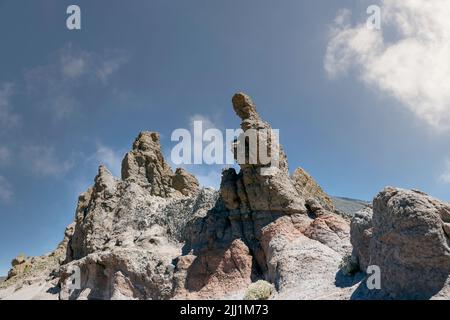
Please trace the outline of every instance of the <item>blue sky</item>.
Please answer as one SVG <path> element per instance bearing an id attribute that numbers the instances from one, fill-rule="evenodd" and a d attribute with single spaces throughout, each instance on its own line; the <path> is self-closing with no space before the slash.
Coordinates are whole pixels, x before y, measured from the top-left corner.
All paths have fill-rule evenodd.
<path id="1" fill-rule="evenodd" d="M 0 0 L 0 202 L 0 274 L 6 274 L 11 260 L 16 254 L 38 255 L 51 251 L 62 238 L 65 226 L 73 220 L 78 195 L 91 184 L 100 163 L 106 164 L 118 176 L 121 159 L 141 130 L 160 131 L 167 159 L 175 143 L 170 141 L 171 132 L 177 128 L 189 128 L 193 119 L 204 119 L 219 129 L 237 128 L 240 122 L 232 110 L 230 99 L 235 92 L 244 91 L 252 96 L 261 115 L 278 130 L 292 170 L 301 165 L 331 194 L 369 200 L 386 185 L 420 189 L 444 200 L 450 200 L 450 133 L 447 127 L 449 102 L 445 86 L 429 86 L 447 80 L 429 64 L 416 65 L 428 47 L 405 48 L 409 59 L 400 59 L 417 67 L 416 73 L 403 74 L 395 59 L 389 56 L 391 46 L 411 36 L 408 30 L 390 40 L 361 31 L 369 1 L 287 0 L 280 1 L 256 0 L 199 1 L 144 0 L 121 1 L 117 0 L 75 1 L 49 0 L 31 1 L 19 0 Z M 205 185 L 219 185 L 220 167 L 189 166 Z M 82 31 L 69 31 L 66 27 L 66 7 L 75 2 L 82 10 Z M 419 9 L 401 6 L 397 0 L 387 0 L 380 3 L 386 11 L 408 13 Z M 361 43 L 369 43 L 375 52 L 369 54 Z M 428 30 L 427 36 L 442 27 L 439 20 L 435 29 Z"/>

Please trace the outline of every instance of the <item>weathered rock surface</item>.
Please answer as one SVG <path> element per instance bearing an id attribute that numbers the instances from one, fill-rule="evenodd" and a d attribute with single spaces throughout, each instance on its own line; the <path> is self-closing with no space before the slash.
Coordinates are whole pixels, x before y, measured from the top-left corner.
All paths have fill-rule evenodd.
<path id="1" fill-rule="evenodd" d="M 366 208 L 356 213 L 354 217 L 351 222 L 351 243 L 353 247 L 353 254 L 356 258 L 361 270 L 365 271 L 369 265 L 370 261 L 370 252 L 369 248 L 373 232 L 372 221 L 372 208 Z"/>
<path id="2" fill-rule="evenodd" d="M 334 205 L 332 200 L 323 190 L 311 176 L 303 169 L 299 167 L 294 172 L 291 177 L 294 183 L 296 189 L 300 196 L 304 199 L 315 199 L 325 209 L 329 211 L 335 211 Z"/>
<path id="3" fill-rule="evenodd" d="M 252 149 L 248 147 L 244 139 L 245 135 L 241 135 L 242 139 L 238 139 L 237 143 L 234 147 L 235 155 L 239 154 L 239 144 L 245 144 L 246 156 L 244 162 L 238 158 L 237 159 L 242 171 L 236 177 L 236 193 L 241 186 L 245 189 L 245 197 L 241 197 L 240 201 L 252 211 L 276 211 L 288 214 L 301 213 L 307 212 L 303 198 L 299 197 L 293 182 L 289 176 L 287 159 L 282 147 L 274 142 L 275 148 L 278 153 L 272 157 L 270 147 L 274 138 L 270 132 L 272 129 L 269 124 L 261 119 L 252 100 L 246 95 L 242 93 L 238 93 L 232 99 L 233 107 L 236 113 L 242 119 L 241 128 L 245 133 L 251 130 L 255 130 L 257 135 L 258 147 L 251 153 Z M 265 163 L 259 158 L 261 148 L 267 149 L 267 156 L 278 159 L 277 167 L 273 167 L 270 163 Z M 251 159 L 252 153 L 257 163 L 251 163 Z M 264 174 L 264 170 L 267 170 L 268 174 Z"/>
<path id="4" fill-rule="evenodd" d="M 93 186 L 80 196 L 76 214 L 74 233 L 68 244 L 66 263 L 61 268 L 60 291 L 60 299 L 164 299 L 171 298 L 174 266 L 173 262 L 181 253 L 181 248 L 187 222 L 198 214 L 202 214 L 213 206 L 217 197 L 216 192 L 209 189 L 200 190 L 197 179 L 180 168 L 174 174 L 162 156 L 158 133 L 142 132 L 133 144 L 133 150 L 125 156 L 122 167 L 122 179 L 115 178 L 104 166 L 100 167 Z M 72 291 L 71 277 L 77 267 L 81 272 L 81 289 Z"/>
<path id="5" fill-rule="evenodd" d="M 342 299 L 357 298 L 444 298 L 450 296 L 448 281 L 450 266 L 449 232 L 450 224 L 450 206 L 419 192 L 387 188 L 375 198 L 372 209 L 368 207 L 356 214 L 351 223 L 335 210 L 332 201 L 306 172 L 300 168 L 290 177 L 287 159 L 282 147 L 278 146 L 269 152 L 278 152 L 278 166 L 274 166 L 259 157 L 259 148 L 272 144 L 274 137 L 266 134 L 272 127 L 260 117 L 252 100 L 244 94 L 238 93 L 232 98 L 233 108 L 242 121 L 242 130 L 255 130 L 259 142 L 256 162 L 239 161 L 240 169 L 223 170 L 220 191 L 200 187 L 197 179 L 183 169 L 172 170 L 163 157 L 158 133 L 141 132 L 124 158 L 121 177 L 117 178 L 101 165 L 93 185 L 79 197 L 74 223 L 67 228 L 64 240 L 52 254 L 34 258 L 19 257 L 13 261 L 13 268 L 8 280 L 0 284 L 0 299 L 11 297 L 77 299 L 205 299 L 242 298 L 250 285 L 262 279 L 274 285 L 273 299 Z M 368 291 L 363 280 L 354 292 L 363 274 L 348 276 L 339 271 L 341 261 L 346 260 L 351 252 L 363 271 L 371 264 L 381 267 L 381 291 Z M 251 159 L 255 151 L 248 150 L 247 140 L 240 136 L 232 146 L 238 161 L 238 149 L 244 147 L 245 160 Z M 80 288 L 72 289 L 73 276 L 80 270 Z"/>
<path id="6" fill-rule="evenodd" d="M 275 144 L 274 150 L 268 147 L 274 142 L 270 125 L 261 119 L 254 104 L 248 96 L 239 92 L 233 98 L 233 108 L 242 121 L 241 127 L 245 133 L 237 139 L 233 146 L 235 152 L 244 146 L 245 161 L 240 161 L 240 172 L 230 169 L 223 171 L 220 191 L 201 189 L 196 178 L 182 169 L 172 170 L 163 157 L 158 133 L 142 132 L 133 144 L 132 150 L 126 154 L 122 163 L 122 175 L 120 179 L 113 177 L 106 167 L 100 166 L 94 185 L 79 197 L 74 223 L 67 229 L 65 239 L 56 252 L 62 257 L 51 281 L 58 281 L 55 291 L 61 299 L 165 299 L 242 297 L 250 284 L 261 279 L 270 281 L 276 290 L 274 296 L 296 298 L 320 297 L 324 290 L 335 289 L 334 280 L 341 257 L 350 251 L 348 221 L 332 212 L 333 206 L 326 195 L 308 174 L 297 170 L 293 180 L 289 175 L 287 159 L 281 146 Z M 258 144 L 256 161 L 248 162 L 254 154 L 244 138 L 247 130 L 254 130 Z M 276 166 L 261 159 L 259 150 L 266 147 L 269 157 L 278 154 Z M 79 270 L 81 288 L 73 289 L 73 276 Z"/>
<path id="7" fill-rule="evenodd" d="M 450 220 L 450 204 L 439 201 L 419 191 L 412 191 L 388 187 L 378 194 L 373 203 L 373 214 L 371 218 L 369 212 L 365 212 L 355 217 L 352 223 L 352 241 L 354 248 L 354 253 L 358 258 L 363 269 L 369 264 L 379 266 L 381 273 L 381 290 L 375 290 L 370 292 L 361 287 L 361 294 L 369 297 L 399 299 L 428 299 L 434 296 L 439 296 L 441 291 L 448 291 L 448 283 L 450 272 L 450 239 L 445 227 Z"/>
<path id="8" fill-rule="evenodd" d="M 278 145 L 279 155 L 279 166 L 266 175 L 261 169 L 268 169 L 270 164 L 258 162 L 254 163 L 243 162 L 239 163 L 241 169 L 239 173 L 232 169 L 225 170 L 222 174 L 220 197 L 215 206 L 206 216 L 192 221 L 188 230 L 189 235 L 183 251 L 190 253 L 179 258 L 182 266 L 177 268 L 175 276 L 178 280 L 176 294 L 177 298 L 198 297 L 199 293 L 208 298 L 217 297 L 216 293 L 229 294 L 237 290 L 236 283 L 247 284 L 257 279 L 265 279 L 274 284 L 279 293 L 288 296 L 298 290 L 301 282 L 306 283 L 304 288 L 310 288 L 309 295 L 316 290 L 308 286 L 321 285 L 321 280 L 326 275 L 329 281 L 321 288 L 334 287 L 334 280 L 342 255 L 351 251 L 349 240 L 349 222 L 323 207 L 316 198 L 324 200 L 324 193 L 319 194 L 310 192 L 308 202 L 298 193 L 293 180 L 289 177 L 287 160 L 282 148 Z M 271 129 L 269 125 L 260 118 L 251 99 L 242 93 L 238 93 L 233 98 L 233 108 L 242 120 L 241 127 L 244 132 L 249 129 L 264 130 Z M 245 262 L 236 263 L 231 253 L 235 248 L 237 242 Z M 267 142 L 267 136 L 257 131 L 258 140 Z M 235 268 L 223 267 L 235 263 Z M 252 152 L 246 150 L 247 160 Z M 245 143 L 243 139 L 238 139 L 238 143 Z M 208 261 L 213 261 L 212 268 Z"/>
<path id="9" fill-rule="evenodd" d="M 155 132 L 141 132 L 133 144 L 133 150 L 127 153 L 122 163 L 122 180 L 136 183 L 148 191 L 151 195 L 165 197 L 172 195 L 178 191 L 184 194 L 192 194 L 197 192 L 199 184 L 196 178 L 182 169 L 178 169 L 174 174 L 170 167 L 166 162 L 161 151 L 160 140 L 159 134 Z"/>
<path id="10" fill-rule="evenodd" d="M 53 252 L 37 257 L 27 257 L 20 255 L 12 260 L 12 268 L 9 273 L 8 278 L 4 281 L 0 283 L 0 299 L 27 300 L 55 300 L 59 291 L 58 283 L 59 271 L 60 266 L 65 259 L 67 245 L 71 236 L 72 236 L 74 224 L 70 224 L 66 229 L 64 238 Z"/>

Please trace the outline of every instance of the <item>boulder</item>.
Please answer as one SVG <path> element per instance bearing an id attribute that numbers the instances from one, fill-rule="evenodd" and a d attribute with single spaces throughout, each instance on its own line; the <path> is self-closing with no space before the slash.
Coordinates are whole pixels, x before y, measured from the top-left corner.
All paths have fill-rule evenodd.
<path id="1" fill-rule="evenodd" d="M 356 259 L 359 265 L 361 270 L 365 272 L 370 262 L 370 253 L 369 249 L 372 236 L 373 227 L 372 226 L 372 215 L 373 213 L 371 208 L 368 207 L 356 213 L 351 222 L 350 229 L 351 227 L 351 243 L 353 247 L 353 255 Z"/>
<path id="2" fill-rule="evenodd" d="M 334 213 L 326 195 L 310 176 L 302 172 L 290 177 L 286 155 L 274 136 L 270 135 L 271 126 L 260 117 L 250 97 L 238 92 L 232 99 L 233 109 L 241 119 L 241 127 L 244 133 L 230 146 L 239 160 L 238 150 L 244 146 L 245 159 L 250 159 L 253 152 L 244 138 L 246 130 L 254 130 L 258 143 L 258 149 L 275 144 L 268 152 L 278 160 L 277 164 L 264 162 L 258 155 L 255 162 L 239 162 L 240 170 L 228 169 L 223 171 L 220 191 L 200 187 L 197 179 L 183 169 L 172 170 L 164 158 L 158 132 L 141 132 L 122 161 L 121 177 L 116 179 L 104 165 L 100 166 L 92 186 L 79 196 L 74 222 L 66 229 L 64 240 L 52 254 L 32 261 L 33 266 L 46 265 L 42 269 L 33 267 L 54 286 L 52 290 L 61 299 L 215 299 L 243 297 L 250 284 L 260 280 L 269 281 L 273 287 L 272 298 L 323 298 L 331 290 L 336 290 L 335 279 L 341 259 L 350 251 L 349 222 Z M 80 270 L 80 288 L 73 288 L 73 274 Z"/>
<path id="3" fill-rule="evenodd" d="M 187 229 L 187 240 L 183 248 L 184 255 L 179 258 L 174 277 L 178 280 L 175 297 L 207 298 L 217 297 L 217 291 L 225 296 L 244 290 L 253 279 L 263 279 L 271 282 L 279 293 L 287 296 L 296 295 L 302 281 L 308 282 L 304 288 L 310 295 L 318 285 L 325 284 L 319 288 L 326 290 L 334 286 L 334 281 L 342 256 L 351 250 L 349 239 L 349 222 L 327 209 L 333 206 L 323 207 L 319 201 L 325 199 L 324 195 L 310 192 L 308 200 L 298 193 L 294 181 L 289 177 L 287 160 L 282 147 L 278 145 L 279 155 L 279 166 L 269 174 L 261 169 L 268 169 L 271 164 L 241 162 L 239 172 L 232 168 L 223 171 L 221 184 L 219 192 L 220 196 L 214 207 L 203 216 L 191 221 Z M 234 110 L 241 119 L 241 130 L 255 129 L 259 140 L 268 139 L 257 130 L 271 130 L 270 125 L 261 119 L 252 100 L 246 94 L 238 93 L 232 99 Z M 237 267 L 229 268 L 221 267 L 227 259 L 228 253 L 237 243 L 248 248 L 240 259 L 249 262 L 243 270 Z M 238 285 L 220 286 L 228 281 L 223 279 L 229 279 Z M 238 139 L 232 148 L 237 151 L 236 144 L 243 143 L 244 139 Z M 251 152 L 246 145 L 247 158 Z M 211 281 L 211 279 L 222 279 L 222 281 Z M 324 277 L 328 278 L 326 282 L 321 281 Z M 190 273 L 186 269 L 198 271 Z M 212 268 L 206 268 L 211 262 Z"/>
<path id="4" fill-rule="evenodd" d="M 174 175 L 172 179 L 172 187 L 186 196 L 197 193 L 199 189 L 199 183 L 195 176 L 189 173 L 185 170 L 181 168 L 177 168 Z"/>
<path id="5" fill-rule="evenodd" d="M 311 176 L 302 168 L 298 167 L 294 172 L 291 177 L 294 183 L 295 188 L 301 197 L 305 199 L 313 199 L 317 201 L 323 208 L 329 211 L 335 211 L 334 205 L 332 200 L 323 190 Z"/>
<path id="6" fill-rule="evenodd" d="M 250 157 L 246 157 L 245 162 L 239 163 L 241 171 L 236 178 L 242 186 L 246 194 L 245 199 L 250 210 L 255 211 L 277 211 L 290 214 L 297 213 L 306 213 L 305 203 L 303 198 L 299 196 L 289 176 L 287 159 L 281 146 L 274 142 L 275 148 L 274 152 L 278 151 L 278 155 L 271 156 L 278 159 L 277 167 L 273 168 L 271 163 L 266 164 L 262 162 L 258 155 L 256 163 L 251 163 Z M 232 100 L 234 109 L 236 113 L 241 119 L 241 128 L 244 132 L 238 139 L 238 143 L 244 143 L 245 139 L 245 133 L 249 130 L 254 130 L 257 136 L 258 146 L 256 151 L 260 154 L 260 148 L 267 148 L 267 154 L 270 154 L 271 139 L 273 138 L 269 132 L 273 129 L 269 124 L 261 119 L 252 100 L 246 95 L 242 93 L 237 93 Z M 234 145 L 235 156 L 239 162 L 238 153 L 238 147 Z M 245 148 L 247 156 L 252 150 L 246 144 Z"/>
<path id="7" fill-rule="evenodd" d="M 438 294 L 443 290 L 448 290 L 448 283 L 450 272 L 450 239 L 445 230 L 445 225 L 450 222 L 450 204 L 435 199 L 421 192 L 388 187 L 377 195 L 373 202 L 373 214 L 371 222 L 367 213 L 356 218 L 352 224 L 352 242 L 354 246 L 354 251 L 363 269 L 368 264 L 378 266 L 381 272 L 381 289 L 368 292 L 368 296 L 374 296 L 378 298 L 401 299 L 429 299 Z M 369 248 L 367 251 L 367 242 L 369 242 Z"/>
<path id="8" fill-rule="evenodd" d="M 122 162 L 122 180 L 136 183 L 148 190 L 151 195 L 164 197 L 168 197 L 178 190 L 179 192 L 183 193 L 195 192 L 198 187 L 198 182 L 195 177 L 180 169 L 174 174 L 172 170 L 165 160 L 161 150 L 160 139 L 159 133 L 153 132 L 141 132 L 133 144 L 133 149 L 126 154 Z M 176 189 L 172 183 L 175 182 Z M 190 186 L 193 190 L 188 190 Z"/>

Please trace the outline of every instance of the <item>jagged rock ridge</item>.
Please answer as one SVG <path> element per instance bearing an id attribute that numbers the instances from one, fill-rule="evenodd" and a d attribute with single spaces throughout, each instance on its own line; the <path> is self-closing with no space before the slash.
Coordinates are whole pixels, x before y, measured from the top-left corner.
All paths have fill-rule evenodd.
<path id="1" fill-rule="evenodd" d="M 240 172 L 233 169 L 223 170 L 220 191 L 200 187 L 196 178 L 181 168 L 172 170 L 163 157 L 158 134 L 153 132 L 141 132 L 123 159 L 121 178 L 113 177 L 106 167 L 100 166 L 93 186 L 80 195 L 74 222 L 67 228 L 64 239 L 55 251 L 43 257 L 16 259 L 8 280 L 0 285 L 0 298 L 13 296 L 23 286 L 37 285 L 35 298 L 84 299 L 148 299 L 243 298 L 246 287 L 258 280 L 265 280 L 274 285 L 273 299 L 289 299 L 405 298 L 448 297 L 450 206 L 418 192 L 387 188 L 375 198 L 373 208 L 367 207 L 357 214 L 351 222 L 334 208 L 332 201 L 310 175 L 300 168 L 289 177 L 287 157 L 279 145 L 279 166 L 268 174 L 261 173 L 271 165 L 263 163 L 240 163 Z M 237 93 L 232 100 L 234 110 L 241 120 L 241 129 L 267 130 L 272 128 L 259 115 L 252 100 L 243 93 Z M 363 272 L 370 264 L 378 264 L 382 270 L 382 289 L 376 292 L 367 289 L 360 273 L 354 276 L 344 276 L 340 270 L 340 263 L 351 253 Z M 72 289 L 72 276 L 76 270 L 80 270 L 80 289 Z M 266 135 L 258 133 L 258 140 L 271 142 Z M 239 138 L 232 147 L 238 149 Z M 42 290 L 50 294 L 43 297 Z"/>
<path id="2" fill-rule="evenodd" d="M 113 177 L 106 167 L 100 166 L 94 185 L 79 197 L 74 224 L 70 226 L 65 248 L 65 258 L 55 276 L 60 299 L 131 299 L 216 298 L 242 295 L 248 285 L 257 279 L 266 279 L 274 284 L 279 294 L 297 289 L 300 280 L 321 283 L 316 278 L 326 271 L 330 280 L 326 285 L 331 285 L 337 266 L 343 254 L 350 251 L 348 222 L 332 212 L 332 208 L 326 196 L 309 176 L 300 184 L 289 176 L 287 159 L 281 146 L 278 167 L 269 175 L 263 175 L 261 170 L 271 165 L 258 162 L 253 164 L 241 163 L 240 173 L 232 169 L 223 171 L 220 191 L 201 188 L 194 176 L 182 169 L 172 170 L 163 157 L 158 134 L 153 132 L 141 132 L 123 159 L 121 179 Z M 259 133 L 261 129 L 270 129 L 270 125 L 261 119 L 254 104 L 247 95 L 240 93 L 232 97 L 233 108 L 242 121 L 241 129 L 258 129 L 258 139 L 271 143 L 270 138 Z M 72 275 L 77 268 L 81 272 L 81 289 L 71 290 Z M 313 272 L 301 261 L 311 261 L 316 265 Z"/>

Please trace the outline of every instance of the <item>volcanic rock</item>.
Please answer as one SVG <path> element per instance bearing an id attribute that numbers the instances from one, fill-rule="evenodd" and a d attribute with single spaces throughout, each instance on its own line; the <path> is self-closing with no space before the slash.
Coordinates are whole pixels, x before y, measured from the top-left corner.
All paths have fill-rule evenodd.
<path id="1" fill-rule="evenodd" d="M 450 239 L 445 230 L 446 223 L 450 223 L 450 204 L 439 201 L 419 191 L 412 191 L 388 187 L 378 194 L 373 203 L 373 215 L 371 221 L 367 214 L 357 216 L 352 224 L 352 242 L 355 248 L 354 253 L 360 261 L 361 267 L 365 268 L 367 264 L 378 266 L 381 272 L 381 289 L 366 293 L 371 297 L 395 299 L 429 299 L 438 294 L 442 290 L 448 290 L 448 283 L 450 272 Z"/>
<path id="2" fill-rule="evenodd" d="M 325 209 L 329 211 L 333 211 L 335 210 L 332 199 L 328 196 L 312 177 L 302 168 L 298 167 L 294 172 L 291 177 L 294 182 L 295 187 L 300 196 L 304 199 L 313 199 L 319 202 L 320 205 Z"/>
<path id="3" fill-rule="evenodd" d="M 305 199 L 298 193 L 293 180 L 289 177 L 287 160 L 282 147 L 278 145 L 279 155 L 279 166 L 266 175 L 262 169 L 268 169 L 271 164 L 259 163 L 239 163 L 241 169 L 239 173 L 232 168 L 223 171 L 219 198 L 215 206 L 203 217 L 193 220 L 187 229 L 188 235 L 183 251 L 189 254 L 180 257 L 174 277 L 178 280 L 176 294 L 177 298 L 197 297 L 200 292 L 202 297 L 217 297 L 216 291 L 225 295 L 230 294 L 237 290 L 235 283 L 248 284 L 257 279 L 264 279 L 274 284 L 279 293 L 287 297 L 295 295 L 302 281 L 306 283 L 303 289 L 311 295 L 319 284 L 323 290 L 334 286 L 334 280 L 342 255 L 350 253 L 349 232 L 349 223 L 341 217 L 326 209 L 317 200 L 313 206 L 314 195 L 310 194 L 310 210 L 305 203 Z M 244 94 L 238 93 L 233 98 L 233 108 L 242 120 L 241 127 L 245 134 L 246 130 L 256 129 L 259 141 L 267 141 L 267 135 L 260 134 L 259 130 L 270 130 L 271 126 L 261 119 L 252 100 Z M 241 263 L 242 267 L 226 268 L 228 258 L 235 247 L 237 242 L 241 246 L 244 259 L 248 263 Z M 329 281 L 320 281 L 325 275 Z M 245 139 L 238 139 L 240 144 Z M 251 153 L 246 149 L 246 155 Z"/>
<path id="4" fill-rule="evenodd" d="M 341 259 L 351 251 L 349 239 L 349 222 L 334 212 L 328 198 L 310 176 L 298 171 L 291 179 L 285 153 L 271 132 L 271 126 L 261 119 L 252 100 L 246 94 L 238 93 L 232 98 L 233 108 L 242 121 L 241 128 L 244 132 L 231 147 L 235 152 L 235 157 L 240 160 L 238 151 L 244 149 L 246 161 L 251 159 L 254 152 L 249 147 L 245 135 L 248 130 L 254 130 L 258 143 L 256 162 L 247 161 L 239 162 L 240 170 L 228 169 L 223 171 L 220 191 L 200 187 L 197 179 L 183 169 L 172 170 L 163 157 L 158 134 L 153 132 L 141 132 L 122 161 L 121 178 L 115 178 L 105 166 L 100 166 L 93 185 L 79 197 L 74 223 L 67 228 L 64 240 L 53 255 L 59 259 L 53 271 L 44 270 L 41 275 L 48 278 L 48 287 L 61 299 L 181 299 L 204 298 L 211 299 L 243 297 L 248 286 L 258 280 L 266 280 L 273 284 L 275 290 L 273 298 L 328 298 L 330 293 L 341 297 L 349 297 L 349 292 L 336 287 L 335 280 Z M 269 147 L 269 156 L 277 161 L 268 163 L 259 157 L 259 149 Z M 79 272 L 79 287 L 75 288 L 73 278 Z"/>

